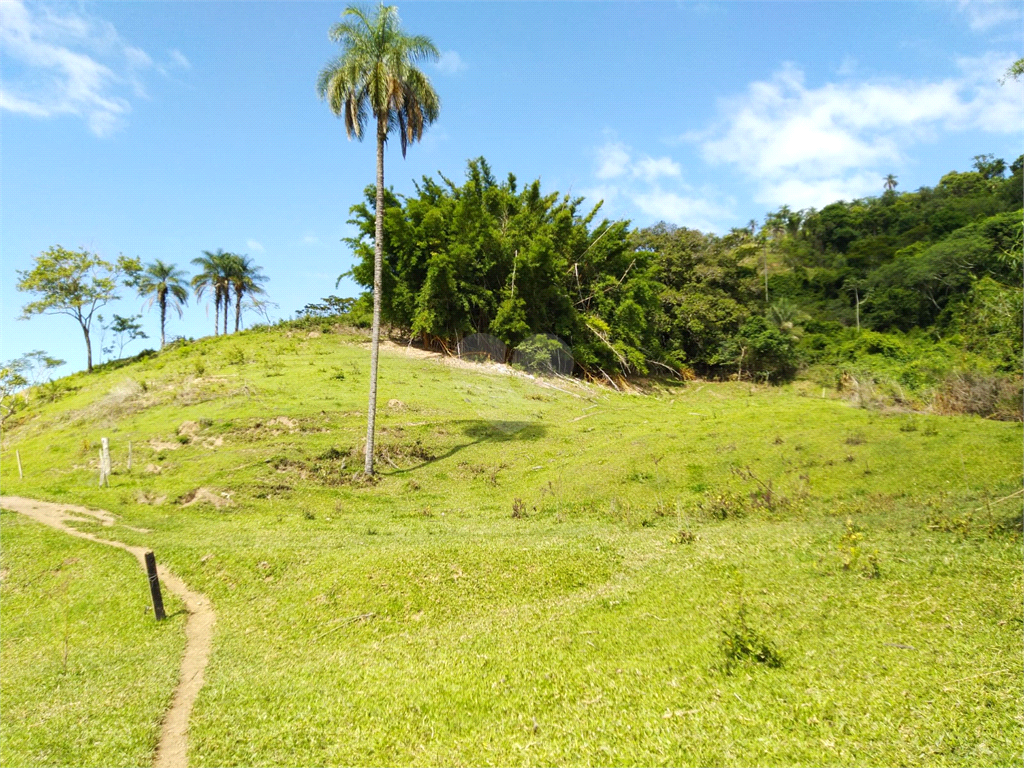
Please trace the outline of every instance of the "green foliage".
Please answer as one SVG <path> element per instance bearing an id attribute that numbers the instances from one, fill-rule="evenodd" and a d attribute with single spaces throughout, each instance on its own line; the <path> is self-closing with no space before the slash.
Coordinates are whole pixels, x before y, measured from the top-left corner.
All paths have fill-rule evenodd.
<path id="1" fill-rule="evenodd" d="M 124 277 L 131 279 L 141 268 L 140 261 L 121 256 L 114 262 L 109 262 L 86 250 L 71 251 L 56 245 L 34 257 L 32 270 L 17 270 L 19 279 L 16 289 L 39 295 L 38 299 L 30 302 L 22 308 L 22 320 L 41 314 L 54 314 L 70 316 L 77 321 L 84 335 L 87 349 L 87 370 L 93 371 L 90 331 L 95 314 L 102 307 L 119 298 L 118 290 Z"/>
<path id="2" fill-rule="evenodd" d="M 598 208 L 581 212 L 582 199 L 542 193 L 538 180 L 520 190 L 514 175 L 498 183 L 483 157 L 469 162 L 465 184 L 459 186 L 442 176 L 439 181 L 424 176 L 414 196 L 401 199 L 390 193 L 385 196 L 384 233 L 383 320 L 430 343 L 451 350 L 464 335 L 489 332 L 514 347 L 533 334 L 552 334 L 566 341 L 582 368 L 645 374 L 648 359 L 660 359 L 659 346 L 652 320 L 657 303 L 658 288 L 652 277 L 651 253 L 630 249 L 626 223 L 603 221 L 592 227 Z M 360 235 L 348 240 L 359 260 L 351 272 L 357 282 L 369 288 L 373 278 L 375 207 L 374 189 L 367 188 L 365 203 L 351 208 Z"/>
<path id="3" fill-rule="evenodd" d="M 741 600 L 736 614 L 730 617 L 722 631 L 721 649 L 726 659 L 727 669 L 731 669 L 737 662 L 752 661 L 774 669 L 783 666 L 783 658 L 773 642 L 749 620 L 746 603 Z"/>

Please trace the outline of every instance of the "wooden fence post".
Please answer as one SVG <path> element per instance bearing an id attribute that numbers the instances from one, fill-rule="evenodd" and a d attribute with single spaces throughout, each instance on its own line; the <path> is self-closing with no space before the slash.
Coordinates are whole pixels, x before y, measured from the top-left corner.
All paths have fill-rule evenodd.
<path id="1" fill-rule="evenodd" d="M 147 551 L 144 556 L 151 593 L 154 610 L 154 614 L 157 620 L 161 620 L 165 618 L 165 614 L 155 559 L 155 554 L 151 551 Z"/>
<path id="2" fill-rule="evenodd" d="M 105 437 L 101 439 L 101 458 L 103 477 L 103 481 L 108 488 L 109 486 L 109 476 L 111 472 L 111 463 L 109 445 L 109 439 Z"/>

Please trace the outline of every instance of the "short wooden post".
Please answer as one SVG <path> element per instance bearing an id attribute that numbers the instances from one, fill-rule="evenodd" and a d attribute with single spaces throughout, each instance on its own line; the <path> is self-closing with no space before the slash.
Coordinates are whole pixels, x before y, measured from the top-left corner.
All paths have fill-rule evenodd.
<path id="1" fill-rule="evenodd" d="M 101 448 L 99 455 L 99 487 L 103 487 L 106 479 L 104 470 L 103 453 Z"/>
<path id="2" fill-rule="evenodd" d="M 23 479 L 22 462 L 21 464 L 20 453 L 17 449 L 16 452 L 16 456 L 19 475 L 19 479 Z"/>
<path id="3" fill-rule="evenodd" d="M 111 472 L 111 463 L 109 445 L 109 439 L 105 437 L 101 439 L 102 450 L 101 448 L 101 460 L 103 468 L 103 477 L 105 485 L 109 488 L 109 476 Z"/>
<path id="4" fill-rule="evenodd" d="M 155 554 L 151 551 L 147 551 L 144 556 L 152 598 L 154 613 L 157 620 L 161 620 L 165 618 L 165 614 L 155 559 Z"/>
<path id="5" fill-rule="evenodd" d="M 132 464 L 132 445 L 130 441 L 128 443 L 127 470 L 130 473 Z"/>

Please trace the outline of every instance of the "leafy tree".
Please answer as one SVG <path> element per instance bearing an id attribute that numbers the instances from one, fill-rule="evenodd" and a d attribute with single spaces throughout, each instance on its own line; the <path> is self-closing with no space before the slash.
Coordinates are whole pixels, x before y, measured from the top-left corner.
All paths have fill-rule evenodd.
<path id="1" fill-rule="evenodd" d="M 402 32 L 396 7 L 380 5 L 372 16 L 352 5 L 342 15 L 351 19 L 334 24 L 329 33 L 330 39 L 343 47 L 343 53 L 320 72 L 317 83 L 317 93 L 322 100 L 327 100 L 333 113 L 343 118 L 348 137 L 362 139 L 367 115 L 371 113 L 376 122 L 377 158 L 375 212 L 374 307 L 372 333 L 370 385 L 365 471 L 368 476 L 373 474 L 374 433 L 382 284 L 384 193 L 384 146 L 391 132 L 396 129 L 404 157 L 408 144 L 421 139 L 424 128 L 435 120 L 439 113 L 439 100 L 428 78 L 416 66 L 417 61 L 438 59 L 438 50 L 427 37 L 406 35 Z"/>
<path id="2" fill-rule="evenodd" d="M 66 315 L 75 319 L 82 331 L 85 340 L 87 355 L 87 371 L 92 372 L 93 368 L 90 330 L 97 310 L 119 297 L 118 290 L 123 277 L 137 273 L 141 266 L 138 260 L 121 256 L 114 262 L 109 262 L 86 250 L 70 251 L 57 245 L 34 257 L 33 269 L 16 271 L 19 277 L 17 290 L 38 294 L 40 298 L 23 306 L 21 319 L 27 319 L 35 315 L 48 314 Z"/>
<path id="3" fill-rule="evenodd" d="M 265 290 L 262 286 L 268 279 L 262 272 L 262 268 L 255 264 L 248 256 L 242 255 L 228 254 L 226 269 L 231 288 L 235 291 L 235 331 L 240 331 L 243 300 L 246 296 L 253 297 L 264 294 Z M 225 316 L 228 309 L 225 304 Z"/>
<path id="4" fill-rule="evenodd" d="M 172 264 L 168 264 L 158 259 L 146 267 L 136 280 L 135 285 L 140 296 L 149 297 L 148 306 L 158 305 L 160 312 L 160 340 L 161 350 L 165 345 L 165 331 L 166 315 L 168 306 L 176 310 L 180 319 L 183 314 L 183 308 L 188 299 L 187 275 Z"/>
<path id="5" fill-rule="evenodd" d="M 101 348 L 104 355 L 112 355 L 116 348 L 118 360 L 122 357 L 124 346 L 138 339 L 145 339 L 149 336 L 143 331 L 140 322 L 142 314 L 126 317 L 114 314 L 112 323 L 104 327 L 104 331 L 112 331 L 113 339 L 110 346 Z"/>

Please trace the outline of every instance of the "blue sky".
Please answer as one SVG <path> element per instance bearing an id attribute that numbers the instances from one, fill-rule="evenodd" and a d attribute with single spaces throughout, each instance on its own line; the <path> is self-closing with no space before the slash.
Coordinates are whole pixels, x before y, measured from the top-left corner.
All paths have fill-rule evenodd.
<path id="1" fill-rule="evenodd" d="M 896 173 L 902 190 L 933 184 L 948 170 L 969 168 L 973 154 L 992 153 L 1011 162 L 1024 148 L 1024 83 L 999 84 L 999 77 L 1024 48 L 1020 2 L 950 2 L 916 3 L 586 3 L 400 3 L 406 31 L 430 36 L 444 55 L 426 68 L 442 100 L 441 116 L 403 161 L 397 144 L 386 153 L 385 181 L 399 193 L 412 193 L 414 178 L 438 172 L 461 179 L 467 158 L 484 155 L 496 171 L 604 203 L 604 214 L 646 226 L 659 220 L 723 233 L 784 204 L 802 208 L 881 193 L 883 175 Z M 346 140 L 342 124 L 314 94 L 316 74 L 337 51 L 326 35 L 344 3 L 5 3 L 0 11 L 0 161 L 0 360 L 40 348 L 69 361 L 65 371 L 85 367 L 84 345 L 74 321 L 59 317 L 16 320 L 29 297 L 15 291 L 16 270 L 29 268 L 33 256 L 53 245 L 170 261 L 185 266 L 203 250 L 222 249 L 249 254 L 266 269 L 276 319 L 331 293 L 355 295 L 351 282 L 334 289 L 335 277 L 350 268 L 348 209 L 374 179 L 374 146 Z M 212 316 L 193 300 L 183 320 L 171 317 L 169 335 L 199 336 L 210 332 Z M 141 301 L 127 293 L 104 314 L 141 312 Z M 144 315 L 151 346 L 160 333 L 155 311 Z"/>

